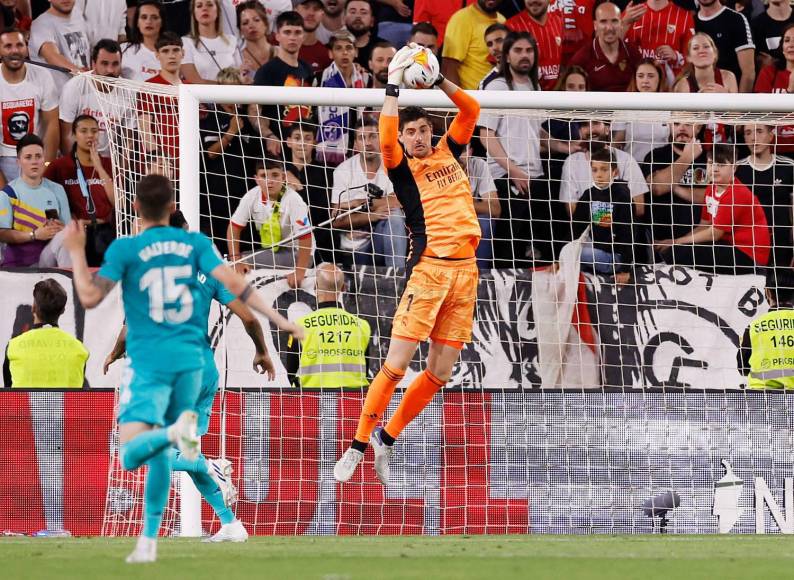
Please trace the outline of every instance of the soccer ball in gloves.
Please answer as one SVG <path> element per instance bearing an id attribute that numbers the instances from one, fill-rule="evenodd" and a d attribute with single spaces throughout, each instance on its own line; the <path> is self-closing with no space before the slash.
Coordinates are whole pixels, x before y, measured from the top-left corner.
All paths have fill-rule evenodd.
<path id="1" fill-rule="evenodd" d="M 422 89 L 431 88 L 438 78 L 440 70 L 439 63 L 436 57 L 431 50 L 423 47 L 414 57 L 414 62 L 405 69 L 403 76 L 403 83 L 406 88 L 415 89 Z"/>

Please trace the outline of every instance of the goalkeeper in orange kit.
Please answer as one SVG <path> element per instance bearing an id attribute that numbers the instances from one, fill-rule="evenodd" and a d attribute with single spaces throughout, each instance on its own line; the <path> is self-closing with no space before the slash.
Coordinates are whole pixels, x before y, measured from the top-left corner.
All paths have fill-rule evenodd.
<path id="1" fill-rule="evenodd" d="M 363 458 L 368 442 L 374 446 L 376 474 L 384 486 L 389 480 L 389 462 L 395 440 L 403 430 L 425 407 L 450 378 L 461 349 L 471 338 L 478 279 L 475 253 L 481 235 L 468 178 L 459 160 L 473 133 L 479 114 L 479 104 L 456 85 L 440 76 L 435 84 L 449 96 L 459 110 L 446 133 L 436 146 L 432 146 L 432 124 L 428 112 L 418 107 L 407 107 L 398 112 L 398 95 L 403 73 L 421 49 L 414 44 L 399 50 L 390 64 L 386 95 L 379 122 L 382 158 L 404 212 L 412 243 L 407 270 L 408 280 L 395 315 L 390 346 L 385 363 L 370 385 L 352 445 L 335 465 L 334 474 L 337 481 L 348 481 Z M 398 408 L 385 427 L 375 429 L 415 353 L 418 342 L 432 340 L 425 370 L 408 387 Z"/>

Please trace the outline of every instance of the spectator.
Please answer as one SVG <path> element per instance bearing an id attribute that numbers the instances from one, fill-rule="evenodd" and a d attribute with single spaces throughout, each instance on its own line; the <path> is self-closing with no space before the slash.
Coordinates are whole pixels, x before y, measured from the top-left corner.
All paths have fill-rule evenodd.
<path id="1" fill-rule="evenodd" d="M 716 65 L 719 69 L 725 69 L 733 73 L 738 82 L 738 92 L 752 92 L 756 74 L 755 63 L 755 49 L 749 24 L 747 18 L 733 10 L 722 5 L 719 0 L 699 0 L 699 9 L 695 18 L 695 31 L 708 34 L 715 43 Z"/>
<path id="2" fill-rule="evenodd" d="M 227 244 L 230 250 L 229 258 L 238 272 L 245 273 L 252 267 L 285 267 L 294 270 L 285 278 L 292 288 L 299 288 L 311 261 L 313 238 L 310 228 L 308 207 L 297 192 L 285 184 L 286 174 L 281 161 L 267 160 L 257 163 L 255 177 L 256 186 L 243 197 L 231 218 L 227 231 Z M 259 236 L 260 249 L 243 255 L 240 250 L 240 233 L 252 223 Z"/>
<path id="3" fill-rule="evenodd" d="M 438 41 L 439 45 L 443 45 L 447 26 L 450 19 L 454 13 L 463 7 L 473 4 L 477 0 L 414 0 L 413 23 L 424 22 L 429 22 L 438 32 Z"/>
<path id="4" fill-rule="evenodd" d="M 122 77 L 132 80 L 144 81 L 158 74 L 160 70 L 160 64 L 156 54 L 156 43 L 163 31 L 167 29 L 165 25 L 165 11 L 158 0 L 141 0 L 136 7 L 133 14 L 133 24 L 130 29 L 129 41 L 122 46 Z"/>
<path id="5" fill-rule="evenodd" d="M 773 64 L 776 60 L 782 60 L 783 56 L 780 45 L 784 30 L 789 24 L 794 23 L 794 13 L 789 0 L 768 0 L 768 4 L 764 12 L 752 19 L 751 25 L 753 41 L 756 51 L 756 58 L 757 70 L 761 70 L 766 66 Z"/>
<path id="6" fill-rule="evenodd" d="M 72 220 L 68 200 L 63 187 L 43 177 L 45 167 L 43 142 L 38 136 L 30 134 L 21 138 L 17 144 L 18 160 L 21 175 L 9 183 L 0 193 L 0 242 L 7 244 L 3 254 L 2 267 L 71 267 L 71 261 L 63 245 L 64 226 Z"/>
<path id="7" fill-rule="evenodd" d="M 276 56 L 261 67 L 255 74 L 254 84 L 264 86 L 310 86 L 312 75 L 311 67 L 299 59 L 298 55 L 305 35 L 302 17 L 296 12 L 290 11 L 279 14 L 276 24 L 276 38 L 278 45 Z M 271 105 L 262 107 L 262 135 L 266 140 L 267 153 L 279 157 L 281 153 L 281 143 L 283 139 L 281 131 L 282 125 L 287 125 L 310 117 L 310 111 L 307 107 Z"/>
<path id="8" fill-rule="evenodd" d="M 442 74 L 452 82 L 464 89 L 476 89 L 489 70 L 488 58 L 489 52 L 485 44 L 484 34 L 487 27 L 496 22 L 504 23 L 505 18 L 497 11 L 502 0 L 477 0 L 477 2 L 459 10 L 453 14 L 448 23 L 449 34 L 446 34 L 442 51 Z"/>
<path id="9" fill-rule="evenodd" d="M 311 66 L 313 74 L 319 75 L 332 63 L 327 44 L 319 41 L 315 33 L 321 22 L 324 9 L 323 0 L 293 0 L 294 8 L 303 17 L 304 38 L 298 58 Z"/>
<path id="10" fill-rule="evenodd" d="M 377 88 L 384 89 L 387 83 L 389 65 L 396 52 L 396 48 L 387 41 L 382 41 L 375 44 L 372 50 L 369 62 L 367 67 L 370 72 L 367 88 Z"/>
<path id="11" fill-rule="evenodd" d="M 408 42 L 412 42 L 420 46 L 427 48 L 432 52 L 437 55 L 439 46 L 438 36 L 438 32 L 433 25 L 428 22 L 418 22 L 411 27 Z"/>
<path id="12" fill-rule="evenodd" d="M 734 147 L 726 144 L 715 144 L 709 159 L 709 171 L 712 175 L 712 182 L 706 189 L 700 224 L 689 233 L 674 239 L 658 241 L 655 246 L 667 263 L 686 266 L 712 273 L 732 275 L 750 273 L 756 273 L 768 263 L 770 251 L 770 235 L 763 208 L 751 191 L 734 177 Z"/>
<path id="13" fill-rule="evenodd" d="M 367 206 L 347 217 L 336 219 L 332 226 L 341 230 L 340 249 L 351 254 L 354 263 L 360 265 L 373 265 L 405 268 L 408 245 L 404 215 L 397 200 L 392 183 L 388 178 L 382 163 L 377 122 L 369 115 L 360 120 L 355 130 L 354 151 L 358 152 L 334 169 L 332 199 L 333 214 L 337 215 L 362 204 Z M 369 186 L 374 186 L 382 195 L 367 204 Z"/>
<path id="14" fill-rule="evenodd" d="M 501 217 L 501 208 L 498 193 L 487 162 L 484 158 L 472 156 L 471 145 L 469 145 L 461 157 L 461 163 L 465 166 L 474 200 L 474 208 L 477 214 L 481 230 L 481 237 L 476 252 L 477 263 L 481 270 L 489 270 L 493 268 L 493 225 L 492 220 Z"/>
<path id="15" fill-rule="evenodd" d="M 287 169 L 299 179 L 295 187 L 309 207 L 309 219 L 314 226 L 315 250 L 316 262 L 334 261 L 335 235 L 330 226 L 331 208 L 330 190 L 331 176 L 328 167 L 317 160 L 314 133 L 310 127 L 293 124 L 287 129 L 286 138 L 285 160 L 288 164 Z"/>
<path id="16" fill-rule="evenodd" d="M 340 0 L 323 0 L 324 12 L 322 20 L 316 32 L 318 40 L 326 44 L 330 41 L 332 33 L 344 28 L 344 3 Z"/>
<path id="17" fill-rule="evenodd" d="M 559 12 L 563 19 L 562 63 L 569 64 L 571 59 L 576 52 L 592 40 L 594 28 L 593 11 L 596 0 L 567 0 L 555 2 L 549 10 Z"/>
<path id="18" fill-rule="evenodd" d="M 573 153 L 566 159 L 563 165 L 559 197 L 560 201 L 568 204 L 568 212 L 572 215 L 576 203 L 592 182 L 590 157 L 595 151 L 605 148 L 611 151 L 618 170 L 616 179 L 627 182 L 634 207 L 635 215 L 641 218 L 644 214 L 644 197 L 648 190 L 648 186 L 637 162 L 631 155 L 610 145 L 611 132 L 609 123 L 605 121 L 593 120 L 580 125 L 580 135 L 583 150 Z"/>
<path id="19" fill-rule="evenodd" d="M 33 60 L 68 69 L 74 73 L 87 70 L 90 63 L 90 43 L 84 19 L 81 14 L 73 11 L 75 0 L 49 0 L 50 8 L 31 23 L 30 52 Z M 70 79 L 68 73 L 52 72 L 53 80 L 58 90 Z"/>
<path id="20" fill-rule="evenodd" d="M 26 33 L 29 33 L 32 21 L 30 15 L 22 12 L 19 8 L 19 0 L 0 0 L 0 13 L 2 13 L 3 23 L 3 28 L 16 28 Z"/>
<path id="21" fill-rule="evenodd" d="M 334 167 L 343 161 L 347 153 L 350 129 L 355 125 L 357 112 L 349 107 L 343 106 L 322 106 L 317 108 L 318 115 L 317 146 L 318 158 L 324 163 Z M 355 63 L 356 52 L 355 37 L 345 30 L 334 33 L 330 42 L 328 51 L 334 60 L 322 73 L 319 86 L 334 88 L 366 88 L 369 79 Z"/>
<path id="22" fill-rule="evenodd" d="M 221 12 L 219 0 L 191 0 L 191 26 L 190 33 L 183 38 L 184 57 L 180 72 L 184 79 L 190 83 L 215 84 L 219 72 L 223 69 L 229 67 L 240 68 L 242 60 L 238 45 L 238 40 L 236 36 L 224 33 L 221 22 Z"/>
<path id="23" fill-rule="evenodd" d="M 631 24 L 626 35 L 626 39 L 638 46 L 646 59 L 663 61 L 676 76 L 681 72 L 685 64 L 685 58 L 689 41 L 694 32 L 694 21 L 691 13 L 670 0 L 648 0 L 644 5 L 648 8 L 639 19 Z"/>
<path id="24" fill-rule="evenodd" d="M 124 105 L 125 95 L 122 90 L 116 91 L 114 86 L 105 82 L 96 82 L 85 76 L 79 76 L 69 80 L 64 86 L 61 94 L 59 111 L 60 123 L 61 151 L 68 151 L 72 149 L 74 134 L 72 130 L 72 124 L 78 115 L 90 115 L 98 121 L 100 130 L 97 146 L 100 154 L 110 156 L 110 143 L 107 132 L 109 126 L 119 129 L 132 129 L 134 121 L 131 111 L 133 104 Z M 97 75 L 118 79 L 122 71 L 120 45 L 114 40 L 104 39 L 95 45 L 92 51 L 92 68 Z M 108 94 L 104 108 L 100 105 L 97 92 Z"/>
<path id="25" fill-rule="evenodd" d="M 201 213 L 201 230 L 212 238 L 222 252 L 227 252 L 225 245 L 225 235 L 229 218 L 238 200 L 242 198 L 249 189 L 248 175 L 253 175 L 256 161 L 262 159 L 262 145 L 257 126 L 256 107 L 234 104 L 208 104 L 203 106 L 200 121 L 200 134 L 203 151 L 201 176 L 202 180 Z M 241 85 L 242 79 L 240 71 L 234 68 L 226 68 L 219 72 L 217 80 L 220 85 Z"/>
<path id="26" fill-rule="evenodd" d="M 488 53 L 488 62 L 493 64 L 493 68 L 483 77 L 478 86 L 480 90 L 492 80 L 496 77 L 500 75 L 500 67 L 504 40 L 509 32 L 507 26 L 498 22 L 487 27 L 484 32 L 484 38 Z"/>
<path id="27" fill-rule="evenodd" d="M 662 120 L 654 121 L 644 120 L 613 122 L 613 142 L 632 155 L 635 160 L 642 162 L 650 151 L 667 142 L 669 134 L 667 123 Z M 665 92 L 666 88 L 666 82 L 663 69 L 656 60 L 648 58 L 640 63 L 628 88 L 628 92 L 652 93 Z M 659 117 L 664 119 L 666 113 L 658 112 Z"/>
<path id="28" fill-rule="evenodd" d="M 617 164 L 611 148 L 604 148 L 591 153 L 590 160 L 592 184 L 573 205 L 572 219 L 574 240 L 578 238 L 590 226 L 589 241 L 582 246 L 580 259 L 582 264 L 595 273 L 616 275 L 632 267 L 634 261 L 633 250 L 634 238 L 632 200 L 628 185 L 624 182 L 615 180 L 618 174 Z"/>
<path id="29" fill-rule="evenodd" d="M 558 91 L 566 91 L 581 92 L 590 90 L 589 85 L 587 72 L 583 68 L 576 65 L 563 67 L 563 72 L 553 90 Z"/>
<path id="30" fill-rule="evenodd" d="M 32 308 L 33 322 L 32 328 L 10 340 L 6 352 L 6 360 L 4 366 L 4 381 L 7 386 L 22 388 L 83 388 L 85 366 L 89 355 L 88 351 L 78 339 L 58 327 L 59 318 L 63 315 L 67 302 L 67 292 L 55 279 L 47 278 L 36 283 L 34 287 Z"/>
<path id="31" fill-rule="evenodd" d="M 669 125 L 669 142 L 651 151 L 640 166 L 650 187 L 647 213 L 653 239 L 658 240 L 674 238 L 689 232 L 698 223 L 707 183 L 707 157 L 699 139 L 704 126 L 695 124 L 681 117 L 673 117 Z"/>
<path id="32" fill-rule="evenodd" d="M 102 39 L 111 39 L 118 42 L 126 40 L 127 4 L 126 0 L 76 0 L 74 10 L 77 15 L 85 21 L 88 38 L 91 48 Z"/>
<path id="33" fill-rule="evenodd" d="M 42 134 L 45 147 L 45 160 L 50 161 L 56 157 L 58 146 L 58 97 L 52 78 L 48 71 L 34 65 L 26 65 L 25 60 L 28 56 L 27 42 L 22 32 L 14 29 L 0 31 L 0 56 L 2 60 L 0 67 L 0 75 L 3 81 L 0 85 L 0 108 L 3 117 L 2 144 L 0 151 L 0 169 L 2 173 L 2 185 L 17 178 L 19 174 L 16 145 L 26 134 Z"/>
<path id="34" fill-rule="evenodd" d="M 249 0 L 237 5 L 237 17 L 239 33 L 243 42 L 242 49 L 242 66 L 241 71 L 247 82 L 253 82 L 254 73 L 276 55 L 276 49 L 268 40 L 269 31 L 267 15 L 264 6 L 257 0 Z"/>
<path id="35" fill-rule="evenodd" d="M 594 15 L 595 38 L 580 49 L 567 64 L 580 66 L 587 72 L 591 91 L 614 91 L 621 92 L 626 90 L 634 75 L 636 68 L 642 59 L 639 49 L 621 38 L 621 30 L 620 9 L 613 3 L 608 1 L 600 4 L 595 8 Z"/>
<path id="36" fill-rule="evenodd" d="M 316 270 L 316 290 L 317 310 L 298 319 L 297 324 L 305 329 L 305 337 L 302 341 L 285 340 L 281 343 L 287 345 L 284 356 L 284 365 L 290 384 L 305 389 L 362 388 L 367 386 L 367 354 L 371 333 L 370 325 L 367 321 L 348 312 L 343 308 L 342 295 L 346 286 L 345 273 L 332 263 L 321 263 Z M 344 337 L 344 348 L 340 348 L 339 337 Z"/>
<path id="37" fill-rule="evenodd" d="M 754 93 L 794 93 L 794 77 L 791 76 L 791 72 L 794 68 L 794 21 L 783 28 L 777 51 L 781 57 L 761 70 L 755 84 Z"/>
<path id="38" fill-rule="evenodd" d="M 501 208 L 501 218 L 495 222 L 494 253 L 496 267 L 521 267 L 532 254 L 537 260 L 542 252 L 548 260 L 550 256 L 549 203 L 548 182 L 544 180 L 540 154 L 540 123 L 532 118 L 511 116 L 497 113 L 483 113 L 480 119 L 480 137 L 488 155 L 488 163 L 499 193 Z M 539 91 L 536 43 L 529 32 L 510 32 L 504 42 L 500 75 L 489 82 L 483 90 L 524 91 Z"/>
<path id="39" fill-rule="evenodd" d="M 350 31 L 356 39 L 357 57 L 356 62 L 363 66 L 368 65 L 372 50 L 377 43 L 385 40 L 375 35 L 375 27 L 376 25 L 371 5 L 369 0 L 346 0 L 344 16 L 344 22 L 346 29 Z"/>
<path id="40" fill-rule="evenodd" d="M 588 122 L 569 118 L 550 118 L 542 123 L 541 127 L 548 137 L 548 158 L 543 160 L 546 164 L 544 172 L 548 177 L 552 188 L 550 194 L 552 199 L 559 199 L 559 186 L 564 162 L 570 154 L 584 149 L 580 134 L 580 128 L 582 124 Z M 579 66 L 570 66 L 563 69 L 554 90 L 561 91 L 582 92 L 588 90 L 587 73 Z"/>
<path id="41" fill-rule="evenodd" d="M 178 159 L 178 103 L 174 97 L 159 95 L 140 94 L 136 108 L 139 113 L 138 126 L 144 151 L 148 156 L 159 155 L 172 160 Z M 184 55 L 183 43 L 181 38 L 170 32 L 164 32 L 156 42 L 156 52 L 160 65 L 160 72 L 146 81 L 150 83 L 177 86 L 183 82 L 179 73 Z"/>
<path id="42" fill-rule="evenodd" d="M 563 19 L 557 12 L 549 12 L 549 0 L 525 0 L 526 10 L 507 20 L 506 25 L 512 31 L 527 31 L 535 38 L 539 48 L 538 63 L 540 85 L 543 90 L 552 90 L 559 77 L 562 58 Z"/>
<path id="43" fill-rule="evenodd" d="M 707 33 L 697 33 L 690 40 L 687 52 L 687 59 L 688 63 L 679 79 L 674 86 L 674 92 L 698 92 L 721 93 L 726 92 L 733 93 L 737 92 L 738 87 L 735 75 L 730 70 L 718 68 L 719 57 L 717 48 L 713 40 Z"/>
<path id="44" fill-rule="evenodd" d="M 782 57 L 773 64 L 762 69 L 756 82 L 755 93 L 794 93 L 794 77 L 790 74 L 794 69 L 794 22 L 785 27 L 782 33 L 782 40 L 780 50 Z M 776 152 L 791 156 L 794 152 L 794 125 L 778 125 L 775 130 L 775 136 Z"/>
<path id="45" fill-rule="evenodd" d="M 794 386 L 794 372 L 791 361 L 794 360 L 794 342 L 792 338 L 792 332 L 794 308 L 794 279 L 790 272 L 766 272 L 766 299 L 769 305 L 769 310 L 753 319 L 744 332 L 737 354 L 737 367 L 740 373 L 748 376 L 748 389 L 783 389 L 787 391 Z"/>
<path id="46" fill-rule="evenodd" d="M 743 127 L 744 141 L 750 151 L 749 156 L 739 161 L 736 167 L 736 177 L 742 183 L 748 185 L 764 209 L 767 223 L 770 227 L 772 251 L 769 264 L 774 270 L 794 267 L 792 260 L 794 252 L 794 241 L 792 237 L 792 197 L 794 191 L 794 163 L 791 159 L 774 154 L 776 128 L 770 125 L 756 124 L 748 124 Z"/>
<path id="47" fill-rule="evenodd" d="M 84 114 L 76 117 L 70 128 L 73 134 L 73 145 L 70 153 L 55 160 L 45 170 L 44 177 L 63 187 L 68 198 L 71 215 L 85 226 L 87 235 L 86 254 L 89 266 L 96 267 L 101 266 L 106 249 L 116 236 L 115 223 L 115 193 L 111 158 L 106 156 L 100 157 L 98 145 L 101 134 L 97 118 Z"/>

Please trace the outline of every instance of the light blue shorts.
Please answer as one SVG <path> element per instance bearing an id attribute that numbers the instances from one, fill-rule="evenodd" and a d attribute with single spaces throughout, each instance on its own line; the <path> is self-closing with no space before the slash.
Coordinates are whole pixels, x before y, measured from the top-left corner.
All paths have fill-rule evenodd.
<path id="1" fill-rule="evenodd" d="M 178 372 L 146 371 L 135 370 L 128 365 L 123 372 L 119 400 L 118 423 L 142 422 L 151 425 L 168 426 L 175 422 L 179 415 L 185 410 L 195 410 L 202 382 L 202 369 Z"/>

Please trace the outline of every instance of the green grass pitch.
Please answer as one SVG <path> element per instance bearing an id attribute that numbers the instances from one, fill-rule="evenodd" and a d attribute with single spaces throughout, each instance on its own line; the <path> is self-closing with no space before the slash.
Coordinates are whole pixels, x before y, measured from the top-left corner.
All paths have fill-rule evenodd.
<path id="1" fill-rule="evenodd" d="M 415 578 L 425 580 L 470 578 L 492 580 L 519 578 L 531 580 L 663 579 L 668 580 L 700 579 L 709 580 L 794 578 L 794 538 L 781 536 L 534 536 L 358 537 L 257 537 L 244 544 L 207 545 L 191 539 L 161 539 L 157 564 L 129 566 L 122 560 L 133 548 L 134 539 L 77 538 L 62 539 L 0 538 L 0 576 L 6 580 L 29 579 L 109 579 L 228 580 L 242 578 L 280 579 L 285 578 L 332 580 Z"/>

